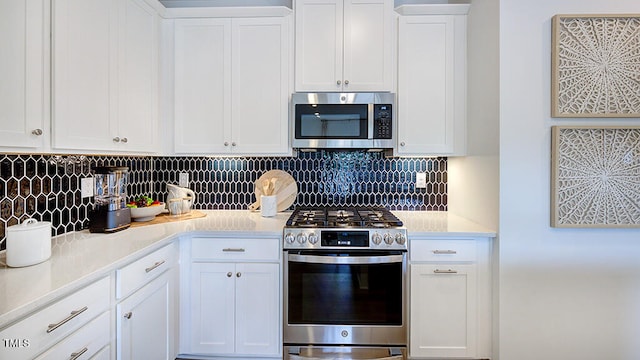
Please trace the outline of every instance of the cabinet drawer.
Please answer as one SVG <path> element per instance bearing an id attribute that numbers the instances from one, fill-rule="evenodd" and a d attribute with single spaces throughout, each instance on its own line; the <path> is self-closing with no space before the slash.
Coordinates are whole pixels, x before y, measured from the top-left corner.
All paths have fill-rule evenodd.
<path id="1" fill-rule="evenodd" d="M 101 315 L 65 339 L 37 358 L 37 360 L 77 359 L 88 359 L 98 352 L 109 343 L 110 335 L 110 312 L 106 312 Z"/>
<path id="2" fill-rule="evenodd" d="M 176 245 L 172 243 L 116 271 L 116 298 L 120 299 L 127 296 L 133 291 L 147 283 L 157 276 L 173 266 L 177 258 L 176 254 L 177 252 Z"/>
<path id="3" fill-rule="evenodd" d="M 280 239 L 276 238 L 258 238 L 248 239 L 244 238 L 240 239 L 226 238 L 193 238 L 191 241 L 191 260 L 267 260 L 278 261 L 280 253 Z"/>
<path id="4" fill-rule="evenodd" d="M 0 337 L 4 342 L 4 346 L 0 346 L 0 359 L 21 359 L 32 358 L 38 353 L 53 345 L 72 332 L 76 330 L 107 309 L 110 303 L 111 296 L 110 289 L 110 278 L 107 277 L 92 284 L 40 310 L 34 314 L 7 328 L 0 332 Z"/>
<path id="5" fill-rule="evenodd" d="M 414 240 L 410 242 L 410 260 L 414 262 L 418 261 L 433 262 L 463 262 L 476 261 L 476 242 L 473 240 Z"/>

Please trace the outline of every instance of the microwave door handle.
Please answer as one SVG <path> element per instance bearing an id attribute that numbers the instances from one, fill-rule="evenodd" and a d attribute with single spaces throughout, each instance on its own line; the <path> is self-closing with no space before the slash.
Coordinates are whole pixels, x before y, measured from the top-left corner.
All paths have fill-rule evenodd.
<path id="1" fill-rule="evenodd" d="M 403 255 L 370 256 L 322 256 L 310 255 L 288 254 L 288 260 L 293 262 L 308 263 L 331 264 L 378 264 L 399 263 L 403 263 Z"/>
<path id="2" fill-rule="evenodd" d="M 368 116 L 367 127 L 368 135 L 367 133 L 368 139 L 369 140 L 373 140 L 374 138 L 374 104 L 369 103 L 371 104 L 368 104 Z"/>

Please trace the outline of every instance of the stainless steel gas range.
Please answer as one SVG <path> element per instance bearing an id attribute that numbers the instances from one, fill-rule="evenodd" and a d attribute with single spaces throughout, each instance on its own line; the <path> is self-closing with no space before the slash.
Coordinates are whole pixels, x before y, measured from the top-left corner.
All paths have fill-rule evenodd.
<path id="1" fill-rule="evenodd" d="M 406 268 L 407 234 L 402 222 L 385 208 L 297 208 L 288 220 L 284 230 L 284 359 L 405 359 L 407 339 L 406 300 Z"/>

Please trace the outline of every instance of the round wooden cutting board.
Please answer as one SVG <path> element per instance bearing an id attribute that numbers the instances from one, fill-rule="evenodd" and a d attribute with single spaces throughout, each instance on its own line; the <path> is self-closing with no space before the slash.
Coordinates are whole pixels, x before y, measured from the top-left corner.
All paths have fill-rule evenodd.
<path id="1" fill-rule="evenodd" d="M 277 210 L 278 212 L 286 210 L 293 204 L 297 197 L 298 188 L 295 179 L 288 173 L 282 170 L 269 170 L 260 176 L 254 183 L 254 190 L 256 201 L 249 206 L 249 210 L 256 211 L 260 206 L 260 196 L 263 195 L 263 183 L 265 180 L 276 179 L 275 181 L 273 195 L 277 195 Z"/>

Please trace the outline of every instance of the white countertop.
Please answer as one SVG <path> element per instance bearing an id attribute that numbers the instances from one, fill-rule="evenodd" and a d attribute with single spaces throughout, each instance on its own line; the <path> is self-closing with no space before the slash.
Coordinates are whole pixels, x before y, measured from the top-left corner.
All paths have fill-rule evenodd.
<path id="1" fill-rule="evenodd" d="M 204 218 L 137 227 L 111 234 L 101 234 L 91 233 L 87 230 L 70 233 L 55 237 L 52 241 L 52 255 L 50 259 L 40 264 L 21 268 L 0 267 L 0 330 L 4 327 L 64 294 L 71 292 L 109 274 L 115 269 L 128 263 L 169 243 L 182 234 L 206 234 L 211 236 L 254 237 L 269 237 L 280 236 L 290 212 L 283 212 L 272 218 L 263 218 L 259 212 L 250 212 L 246 210 L 199 210 L 207 214 Z M 411 239 L 438 236 L 474 236 L 495 237 L 495 232 L 447 212 L 429 212 L 393 211 L 407 227 Z M 0 259 L 4 263 L 4 253 Z"/>

